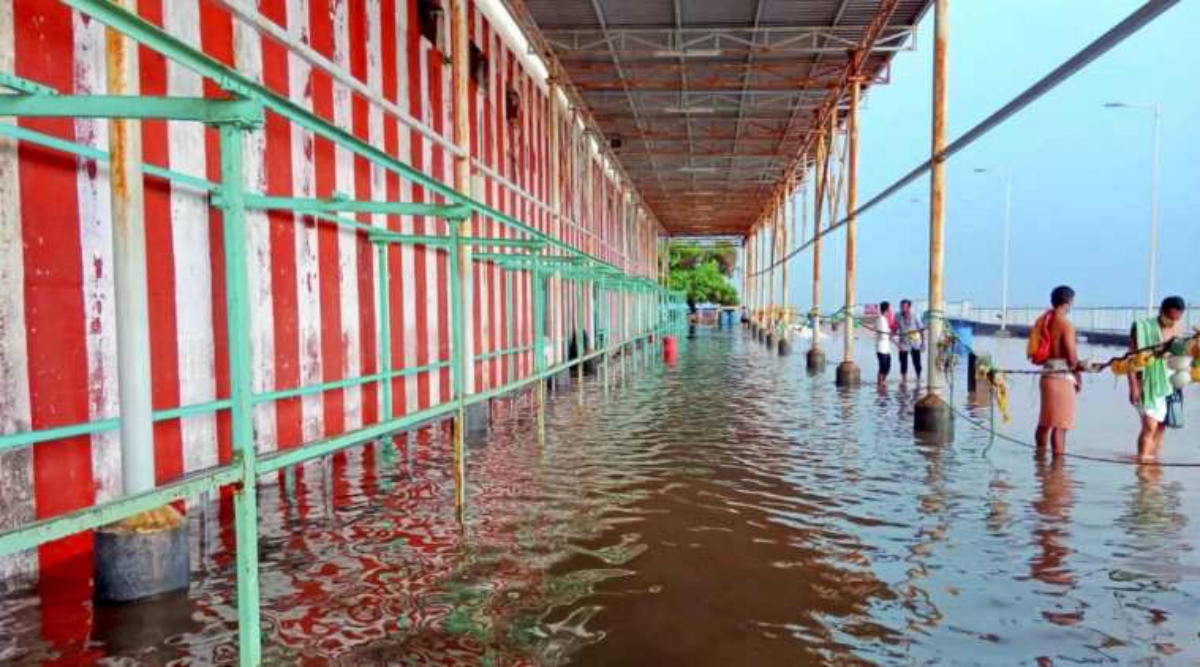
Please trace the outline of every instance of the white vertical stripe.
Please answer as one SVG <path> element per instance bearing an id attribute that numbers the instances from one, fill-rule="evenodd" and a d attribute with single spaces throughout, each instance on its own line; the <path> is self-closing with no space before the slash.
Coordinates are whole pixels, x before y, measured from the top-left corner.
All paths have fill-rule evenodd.
<path id="1" fill-rule="evenodd" d="M 89 418 L 95 420 L 117 416 L 118 405 L 114 295 L 109 172 L 107 166 L 80 160 L 77 176 L 85 325 L 88 371 Z M 104 28 L 99 22 L 85 20 L 77 13 L 73 13 L 74 30 L 75 84 L 77 94 L 102 94 L 106 92 Z M 121 491 L 121 471 L 118 433 L 112 431 L 91 436 L 93 477 L 97 502 L 116 497 Z M 76 119 L 75 125 L 78 142 L 107 151 L 108 140 L 107 121 Z"/>
<path id="2" fill-rule="evenodd" d="M 246 210 L 247 272 L 250 308 L 251 337 L 251 371 L 253 391 L 262 392 L 275 389 L 271 262 L 268 225 L 266 213 L 260 210 Z M 235 20 L 234 31 L 235 62 L 236 68 L 258 82 L 262 82 L 261 39 L 256 30 Z M 264 156 L 266 148 L 265 130 L 259 129 L 245 134 L 243 153 L 244 182 L 247 188 L 257 192 L 266 192 L 266 174 Z M 277 429 L 276 410 L 273 403 L 264 403 L 254 408 L 254 425 L 257 447 L 264 452 L 277 449 Z M 237 336 L 244 332 L 232 332 Z"/>
<path id="3" fill-rule="evenodd" d="M 401 327 L 403 359 L 405 368 L 414 368 L 417 364 L 415 249 L 411 244 L 402 244 L 400 248 L 401 278 Z M 424 119 L 423 109 L 411 110 L 409 70 L 410 41 L 407 26 L 409 0 L 397 0 L 398 15 L 396 28 L 397 88 L 396 94 L 399 105 L 411 115 Z M 412 162 L 413 131 L 409 126 L 399 123 L 398 134 L 400 156 L 407 164 Z M 404 377 L 406 402 L 405 412 L 414 412 L 418 407 L 418 379 L 415 374 Z M 400 179 L 400 193 L 402 201 L 412 201 L 414 196 L 410 179 Z M 414 232 L 414 222 L 412 216 L 401 216 L 401 231 L 410 234 Z"/>
<path id="4" fill-rule="evenodd" d="M 23 249 L 19 196 L 18 145 L 16 141 L 0 137 L 0 435 L 30 430 L 31 423 L 24 308 L 24 282 Z M 34 520 L 31 451 L 26 448 L 0 454 L 0 532 Z M 14 33 L 12 2 L 0 2 L 0 71 L 15 72 Z M 36 569 L 36 552 L 29 551 L 0 558 L 0 589 L 4 588 L 4 582 L 31 575 Z"/>
<path id="5" fill-rule="evenodd" d="M 179 387 L 182 406 L 216 400 L 216 387 L 211 262 L 207 203 L 203 195 L 171 183 L 171 212 L 174 265 Z M 204 178 L 206 168 L 204 127 L 196 123 L 168 122 L 168 144 L 170 169 Z M 183 419 L 181 423 L 184 470 L 190 472 L 216 465 L 218 461 L 216 440 L 215 415 L 200 415 Z M 171 10 L 165 13 L 165 27 L 168 32 L 188 43 L 200 43 L 200 20 L 198 0 L 172 0 Z M 173 96 L 201 96 L 203 92 L 201 76 L 169 59 L 167 65 L 167 93 Z"/>
<path id="6" fill-rule="evenodd" d="M 475 271 L 479 276 L 479 289 L 476 297 L 480 305 L 480 340 L 481 348 L 485 353 L 491 350 L 492 342 L 495 338 L 491 330 L 492 324 L 489 308 L 492 285 L 491 274 L 491 264 L 475 262 Z M 483 127 L 480 121 L 482 114 L 486 113 L 486 99 L 478 89 L 474 96 L 475 112 L 469 119 L 470 126 L 476 128 L 479 141 L 469 143 L 470 149 L 469 158 L 477 158 L 481 155 L 480 146 L 482 142 Z M 471 39 L 478 48 L 483 49 L 483 17 L 476 6 L 473 12 L 473 29 Z M 490 370 L 495 364 L 494 359 L 482 365 L 483 382 L 479 389 L 492 388 Z M 481 236 L 487 236 L 487 228 L 491 227 L 493 223 L 479 216 L 477 224 Z M 483 197 L 482 193 L 471 192 L 472 196 Z M 494 248 L 487 248 L 489 252 Z"/>
<path id="7" fill-rule="evenodd" d="M 355 233 L 339 228 L 337 235 L 339 311 L 342 330 L 338 333 L 343 354 L 342 378 L 361 376 L 360 328 L 358 314 L 358 265 Z M 341 68 L 349 72 L 350 41 L 347 0 L 332 0 L 334 61 Z M 335 189 L 343 194 L 355 193 L 355 159 L 352 151 L 338 144 L 335 148 Z M 333 109 L 335 126 L 353 134 L 353 116 L 350 89 L 334 79 L 333 84 Z M 361 402 L 361 387 L 356 385 L 344 389 L 345 430 L 356 430 L 362 423 Z"/>
<path id="8" fill-rule="evenodd" d="M 295 214 L 295 236 L 300 384 L 306 386 L 322 383 L 319 253 L 317 226 L 301 214 Z M 292 166 L 292 190 L 295 197 L 313 197 L 315 193 L 314 154 L 314 133 L 297 124 L 291 124 L 290 155 Z M 309 110 L 313 108 L 311 77 L 312 67 L 304 60 L 289 50 L 289 100 Z M 321 393 L 305 395 L 301 400 L 302 436 L 306 442 L 323 436 L 323 402 Z M 298 42 L 309 43 L 309 0 L 287 0 L 288 32 Z"/>
<path id="9" fill-rule="evenodd" d="M 368 85 L 372 91 L 383 94 L 382 79 L 382 26 L 380 0 L 368 0 L 367 11 L 367 71 Z M 381 147 L 385 146 L 384 117 L 381 109 L 375 105 L 370 105 L 368 114 L 368 137 L 371 145 Z M 375 201 L 385 201 L 387 197 L 386 182 L 386 171 L 373 161 L 370 164 L 370 198 Z M 375 278 L 379 271 L 376 252 L 372 246 L 370 254 L 370 274 L 376 290 L 386 290 L 387 285 L 378 285 Z M 387 225 L 387 215 L 372 215 L 371 225 L 385 230 Z M 377 336 L 382 311 L 375 307 L 375 330 L 361 333 L 365 336 Z M 376 370 L 383 370 L 380 361 L 383 353 L 382 341 L 376 341 Z M 383 410 L 383 391 L 376 393 L 379 406 L 378 415 L 382 420 Z M 373 293 L 377 304 L 380 291 Z M 391 332 L 395 337 L 399 332 Z"/>
<path id="10" fill-rule="evenodd" d="M 426 328 L 428 333 L 427 346 L 430 361 L 440 361 L 438 315 L 438 282 L 437 268 L 443 254 L 426 248 L 426 292 L 423 298 L 427 308 Z M 426 40 L 420 40 L 419 67 L 421 98 L 421 118 L 428 124 L 432 124 L 433 114 L 429 92 L 429 51 L 431 47 Z M 436 178 L 442 178 L 444 174 L 433 172 L 431 142 L 426 141 L 421 143 L 423 148 L 423 163 L 426 173 L 430 173 Z M 430 405 L 435 405 L 441 402 L 440 382 L 435 380 L 440 374 L 433 374 L 434 380 L 430 382 Z M 428 228 L 430 224 L 437 225 L 436 220 L 427 219 L 427 232 L 435 231 Z M 430 199 L 431 195 L 427 190 L 426 197 Z"/>
<path id="11" fill-rule="evenodd" d="M 462 300 L 462 321 L 454 325 L 462 327 L 463 354 L 472 354 L 474 349 L 473 304 L 475 291 L 471 282 L 460 285 L 464 296 Z M 443 67 L 441 79 L 441 105 L 442 127 L 452 134 L 455 120 L 455 103 L 452 71 L 452 67 Z M 455 177 L 455 156 L 444 150 L 440 173 L 434 176 L 443 183 L 453 185 Z M 438 317 L 436 330 L 444 346 L 448 346 L 451 335 L 449 319 L 453 307 L 447 302 L 446 313 L 447 322 Z M 448 273 L 450 269 L 448 259 L 443 252 L 444 259 L 447 263 L 447 283 L 437 285 L 435 293 L 445 294 L 449 298 L 453 298 L 449 293 L 450 283 Z M 469 372 L 464 379 L 465 392 L 469 394 L 475 392 L 475 372 Z"/>

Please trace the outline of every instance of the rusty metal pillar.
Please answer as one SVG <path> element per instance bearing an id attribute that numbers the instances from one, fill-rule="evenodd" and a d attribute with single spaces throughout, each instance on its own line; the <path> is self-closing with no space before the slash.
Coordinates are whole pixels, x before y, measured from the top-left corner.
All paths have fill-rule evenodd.
<path id="1" fill-rule="evenodd" d="M 466 458 L 465 435 L 467 420 L 464 400 L 473 390 L 474 374 L 472 328 L 465 322 L 471 317 L 473 296 L 471 251 L 469 245 L 457 244 L 449 250 L 458 256 L 451 267 L 457 274 L 460 321 L 452 322 L 450 326 L 460 328 L 458 339 L 464 343 L 453 357 L 460 377 L 454 423 L 454 462 L 456 497 L 456 505 L 460 519 L 465 510 L 466 494 Z M 457 192 L 469 196 L 471 169 L 469 86 L 469 39 L 467 17 L 467 0 L 451 0 L 451 50 L 453 94 L 453 137 L 456 149 L 454 164 L 454 185 Z M 469 219 L 465 221 L 446 221 L 449 226 L 469 225 Z"/>
<path id="2" fill-rule="evenodd" d="M 845 275 L 845 293 L 843 339 L 843 359 L 837 370 L 836 381 L 837 386 L 852 386 L 861 382 L 861 372 L 854 360 L 854 348 L 855 328 L 854 313 L 856 297 L 856 241 L 857 169 L 859 134 L 859 111 L 861 92 L 861 81 L 856 77 L 851 83 L 851 92 L 849 116 L 847 126 L 848 138 L 847 209 Z"/>
<path id="3" fill-rule="evenodd" d="M 776 246 L 776 234 L 774 201 L 772 201 L 769 208 L 763 218 L 763 243 L 765 247 L 764 257 L 766 266 L 764 300 L 765 313 L 764 322 L 764 341 L 769 348 L 774 346 L 775 340 L 776 308 L 776 268 L 775 264 Z"/>
<path id="4" fill-rule="evenodd" d="M 746 295 L 745 299 L 750 327 L 753 331 L 757 323 L 756 298 L 754 287 L 756 279 L 755 274 L 757 269 L 756 258 L 756 235 L 753 227 L 747 236 L 746 245 Z"/>
<path id="5" fill-rule="evenodd" d="M 562 236 L 561 231 L 562 206 L 561 201 L 561 170 L 560 137 L 561 123 L 559 92 L 559 81 L 556 62 L 553 58 L 546 58 L 550 68 L 548 80 L 549 117 L 548 121 L 549 139 L 548 158 L 549 168 L 551 219 L 551 233 L 554 238 L 561 240 Z M 546 332 L 550 332 L 553 341 L 554 328 L 545 326 L 545 320 L 547 313 L 555 309 L 545 307 L 546 298 L 544 273 L 537 271 L 531 278 L 539 283 L 535 288 L 541 296 L 542 307 L 537 317 L 542 318 L 541 327 L 535 329 L 543 339 L 536 341 L 535 350 L 541 350 L 541 358 L 537 360 L 540 368 L 550 367 L 554 362 L 547 363 L 545 342 Z M 537 430 L 540 442 L 544 443 L 545 431 L 546 378 L 539 378 L 535 388 Z M 555 290 L 551 290 L 549 299 L 553 306 Z"/>
<path id="6" fill-rule="evenodd" d="M 938 370 L 940 353 L 938 346 L 944 329 L 944 287 L 943 282 L 945 203 L 945 159 L 942 154 L 946 147 L 949 17 L 949 0 L 935 0 L 935 32 L 932 113 L 932 160 L 930 202 L 929 300 L 927 315 L 929 328 L 928 381 L 928 391 L 918 402 L 915 408 L 915 429 L 918 433 L 934 435 L 947 440 L 953 435 L 953 422 L 951 409 L 942 396 L 941 374 Z"/>
<path id="7" fill-rule="evenodd" d="M 111 156 L 111 213 L 116 317 L 121 469 L 124 495 L 131 495 L 151 491 L 157 486 L 152 414 L 152 383 L 149 332 L 147 257 L 140 122 L 115 118 L 108 121 Z M 169 504 L 97 529 L 93 554 L 95 595 L 101 602 L 129 602 L 188 587 L 190 569 L 187 524 Z M 139 69 L 137 44 L 111 27 L 105 31 L 106 81 L 110 96 L 132 96 L 138 93 Z M 116 2 L 130 12 L 136 8 L 133 0 Z"/>
<path id="8" fill-rule="evenodd" d="M 829 153 L 832 146 L 822 130 L 818 140 L 817 151 L 817 179 L 815 184 L 814 209 L 813 271 L 812 288 L 812 308 L 809 320 L 812 334 L 811 345 L 806 357 L 807 370 L 811 373 L 818 373 L 824 370 L 827 358 L 821 348 L 820 340 L 821 276 L 821 227 L 822 213 L 829 176 Z"/>
<path id="9" fill-rule="evenodd" d="M 790 330 L 791 317 L 789 276 L 788 267 L 788 255 L 791 238 L 790 231 L 793 217 L 790 202 L 795 182 L 789 178 L 780 197 L 780 218 L 782 229 L 782 250 L 781 257 L 783 261 L 781 266 L 782 294 L 782 328 L 778 345 L 779 354 L 783 356 L 789 355 L 791 351 Z"/>
<path id="10" fill-rule="evenodd" d="M 122 469 L 124 492 L 130 494 L 151 490 L 155 486 L 149 342 L 149 327 L 143 185 L 141 167 L 141 131 L 139 122 L 116 118 L 108 120 L 111 152 L 111 209 L 113 233 L 114 276 L 118 332 L 118 352 Z M 107 90 L 113 95 L 135 94 L 139 75 L 137 46 L 118 31 L 110 29 L 106 31 Z"/>

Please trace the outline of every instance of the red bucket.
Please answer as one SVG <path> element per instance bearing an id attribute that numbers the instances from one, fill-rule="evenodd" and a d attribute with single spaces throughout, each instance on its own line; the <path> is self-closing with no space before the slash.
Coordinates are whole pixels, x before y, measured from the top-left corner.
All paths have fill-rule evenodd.
<path id="1" fill-rule="evenodd" d="M 668 335 L 663 337 L 663 349 L 664 361 L 669 364 L 673 364 L 677 360 L 678 354 L 677 340 L 674 336 Z"/>

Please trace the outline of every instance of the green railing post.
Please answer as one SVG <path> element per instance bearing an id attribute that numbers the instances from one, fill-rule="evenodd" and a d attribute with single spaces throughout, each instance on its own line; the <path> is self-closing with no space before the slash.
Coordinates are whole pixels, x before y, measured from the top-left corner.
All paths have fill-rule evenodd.
<path id="1" fill-rule="evenodd" d="M 376 243 L 377 259 L 377 296 L 378 338 L 380 366 L 378 370 L 381 377 L 379 383 L 381 394 L 382 406 L 380 422 L 391 421 L 393 414 L 392 387 L 394 380 L 391 376 L 390 292 L 390 280 L 388 262 L 388 246 L 384 243 Z"/>
<path id="2" fill-rule="evenodd" d="M 576 287 L 576 331 L 575 335 L 576 341 L 576 372 L 578 387 L 577 397 L 579 406 L 584 404 L 584 364 L 583 360 L 586 354 L 586 347 L 584 341 L 584 331 L 586 312 L 586 306 L 584 300 L 583 277 L 576 277 L 575 281 Z"/>
<path id="3" fill-rule="evenodd" d="M 629 379 L 629 357 L 631 349 L 629 345 L 630 334 L 629 317 L 630 304 L 629 295 L 629 283 L 623 280 L 620 284 L 620 376 L 623 381 Z"/>
<path id="4" fill-rule="evenodd" d="M 606 396 L 609 390 L 610 374 L 609 364 L 610 360 L 612 328 L 611 314 L 612 315 L 610 296 L 606 286 L 606 280 L 596 283 L 597 303 L 603 305 L 605 325 L 604 329 L 605 333 L 602 361 L 603 388 Z M 597 309 L 597 333 L 599 330 L 599 313 Z"/>
<path id="5" fill-rule="evenodd" d="M 454 469 L 456 492 L 456 514 L 461 523 L 466 499 L 465 479 L 466 457 L 465 435 L 466 423 L 465 410 L 466 388 L 466 373 L 471 370 L 468 365 L 472 353 L 464 349 L 463 334 L 463 287 L 460 272 L 462 268 L 461 219 L 447 217 L 446 222 L 450 230 L 451 244 L 449 248 L 450 312 L 449 328 L 451 332 L 450 351 L 451 384 L 454 404 L 453 435 Z"/>
<path id="6" fill-rule="evenodd" d="M 540 255 L 535 253 L 532 257 L 533 261 L 532 267 L 534 338 L 533 344 L 535 377 L 537 377 L 536 388 L 537 433 L 539 445 L 544 444 L 545 426 L 546 378 L 542 376 L 545 371 L 545 291 L 540 260 Z"/>
<path id="7" fill-rule="evenodd" d="M 513 268 L 506 266 L 501 269 L 504 274 L 505 285 L 504 290 L 505 296 L 504 300 L 506 311 L 506 343 L 509 348 L 517 346 L 515 339 L 515 328 L 513 278 Z M 516 376 L 517 363 L 522 355 L 511 355 L 504 356 L 505 377 L 507 382 L 511 382 Z"/>
<path id="8" fill-rule="evenodd" d="M 221 205 L 222 209 L 227 299 L 227 329 L 230 371 L 232 434 L 235 455 L 240 466 L 240 485 L 235 494 L 236 577 L 240 663 L 244 667 L 255 667 L 261 663 L 260 611 L 259 606 L 257 505 L 255 468 L 256 448 L 252 420 L 252 403 L 249 296 L 245 250 L 246 242 L 243 172 L 242 129 L 232 125 L 221 125 L 219 129 L 222 191 Z"/>

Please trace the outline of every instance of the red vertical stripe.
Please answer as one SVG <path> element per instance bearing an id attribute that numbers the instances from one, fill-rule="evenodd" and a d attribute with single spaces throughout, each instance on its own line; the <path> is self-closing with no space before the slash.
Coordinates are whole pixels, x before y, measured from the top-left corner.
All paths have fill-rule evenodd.
<path id="1" fill-rule="evenodd" d="M 404 367 L 404 333 L 402 321 L 403 274 L 401 252 L 399 245 L 389 245 L 387 253 L 389 282 L 388 289 L 391 345 L 390 350 L 390 362 L 392 369 L 399 369 Z M 393 103 L 397 102 L 398 70 L 397 56 L 398 50 L 395 26 L 398 20 L 397 1 L 404 8 L 407 0 L 381 0 L 382 28 L 382 80 L 385 98 Z M 400 122 L 389 116 L 384 123 L 384 139 L 386 153 L 401 160 L 405 159 L 399 153 L 399 138 Z M 402 377 L 392 381 L 392 415 L 404 414 L 407 403 L 407 384 Z M 401 192 L 399 175 L 389 170 L 386 176 L 387 197 L 389 201 L 399 201 Z M 388 215 L 388 228 L 394 231 L 400 231 L 400 217 Z"/>
<path id="2" fill-rule="evenodd" d="M 344 361 L 339 291 L 340 287 L 339 276 L 338 229 L 332 225 L 323 224 L 318 226 L 318 260 L 321 325 L 321 354 L 322 380 L 328 382 L 343 379 Z M 316 136 L 314 152 L 316 196 L 320 198 L 332 197 L 336 187 L 336 153 L 334 144 L 326 139 Z M 333 32 L 329 0 L 310 0 L 311 47 L 332 61 L 333 57 Z M 344 392 L 340 389 L 332 389 L 323 393 L 325 435 L 335 435 L 344 432 Z M 315 70 L 312 75 L 314 113 L 331 122 L 333 118 L 333 83 L 328 75 Z"/>
<path id="3" fill-rule="evenodd" d="M 414 292 L 416 300 L 417 364 L 423 366 L 432 362 L 428 350 L 429 328 L 427 314 L 427 301 L 425 297 L 427 286 L 426 262 L 430 261 L 426 246 L 415 246 L 412 253 L 414 260 Z M 407 48 L 408 52 L 410 109 L 416 118 L 428 118 L 422 102 L 420 56 L 422 47 L 417 21 L 416 2 L 407 2 L 408 20 Z M 421 373 L 417 375 L 418 395 L 418 409 L 423 409 L 430 406 L 430 385 L 432 381 L 432 373 Z M 415 169 L 424 171 L 424 137 L 414 132 L 410 144 L 412 165 Z M 424 187 L 413 184 L 412 189 L 413 202 L 425 202 Z M 423 234 L 426 230 L 424 217 L 413 217 L 414 234 Z"/>
<path id="4" fill-rule="evenodd" d="M 439 359 L 449 359 L 449 348 L 451 337 L 451 325 L 448 321 L 448 303 L 449 293 L 448 270 L 448 253 L 438 252 L 433 254 L 436 270 L 436 297 Z M 430 50 L 428 59 L 430 110 L 433 120 L 433 129 L 442 136 L 447 136 L 446 118 L 444 106 L 447 102 L 443 99 L 443 83 L 442 79 L 446 69 L 443 65 L 443 56 L 438 50 Z M 434 144 L 431 148 L 431 165 L 434 176 L 445 182 L 453 180 L 453 174 L 448 171 L 445 150 L 441 144 Z M 438 374 L 440 389 L 439 397 L 443 402 L 449 398 L 451 389 L 449 368 L 444 368 Z M 440 221 L 435 227 L 439 232 L 445 227 Z M 462 326 L 459 322 L 452 326 Z M 436 197 L 440 202 L 443 197 Z"/>
<path id="5" fill-rule="evenodd" d="M 216 396 L 226 398 L 230 396 L 228 331 L 226 311 L 227 305 L 222 219 L 218 209 L 210 208 L 209 216 L 212 293 L 212 312 L 214 332 L 214 363 Z M 203 51 L 228 66 L 232 66 L 234 58 L 232 21 L 225 12 L 206 2 L 201 2 L 201 40 Z M 217 437 L 218 459 L 222 464 L 232 460 L 232 437 L 230 412 L 226 410 L 217 414 Z M 208 129 L 205 134 L 206 150 L 206 175 L 210 181 L 220 181 L 220 145 L 216 130 Z M 226 97 L 225 93 L 209 80 L 204 80 L 204 93 L 205 97 Z M 222 505 L 222 511 L 228 511 L 229 505 Z"/>
<path id="6" fill-rule="evenodd" d="M 267 215 L 271 269 L 274 365 L 275 389 L 293 388 L 301 385 L 299 301 L 297 278 L 296 238 L 299 224 L 291 212 L 271 209 Z M 264 161 L 267 189 L 271 195 L 288 196 L 293 190 L 292 143 L 292 127 L 290 122 L 276 114 L 268 113 L 264 129 L 266 146 Z M 289 94 L 289 61 L 287 50 L 273 40 L 263 38 L 261 42 L 262 56 L 262 73 L 264 85 L 284 96 Z M 277 444 L 280 449 L 297 446 L 303 442 L 302 415 L 302 400 L 296 397 L 276 401 Z M 259 7 L 265 17 L 286 29 L 289 19 L 285 0 L 261 0 Z"/>
<path id="7" fill-rule="evenodd" d="M 359 342 L 361 375 L 377 374 L 379 368 L 376 351 L 375 296 L 376 272 L 373 268 L 373 249 L 365 233 L 356 233 L 354 237 L 357 260 Z M 349 40 L 351 73 L 358 80 L 368 82 L 367 61 L 368 28 L 365 2 L 349 2 Z M 357 155 L 354 159 L 355 198 L 369 201 L 373 196 L 371 184 L 371 162 Z M 352 95 L 353 132 L 361 139 L 370 142 L 369 109 L 367 100 L 358 95 Z M 369 383 L 362 386 L 362 425 L 378 422 L 378 392 L 376 383 Z M 372 224 L 371 214 L 359 214 L 358 220 L 366 224 Z M 389 27 L 385 24 L 381 30 L 386 33 Z"/>
<path id="8" fill-rule="evenodd" d="M 472 326 L 472 354 L 477 355 L 486 351 L 484 347 L 484 333 L 482 313 L 484 300 L 486 296 L 483 290 L 483 278 L 490 262 L 472 262 L 470 277 L 473 297 L 471 318 Z M 478 155 L 478 128 L 475 122 L 478 109 L 478 86 L 471 76 L 468 81 L 467 111 L 468 135 L 467 141 L 468 156 Z M 476 360 L 471 366 L 473 372 L 475 390 L 479 391 L 485 388 L 485 363 Z M 466 10 L 468 26 L 466 30 L 469 44 L 475 44 L 473 28 L 475 15 L 468 1 Z M 469 227 L 472 236 L 483 236 L 485 224 L 478 216 L 472 215 Z M 457 117 L 456 107 L 451 113 Z"/>
<path id="9" fill-rule="evenodd" d="M 83 285 L 75 158 L 22 143 L 19 148 L 19 178 L 25 265 L 25 311 L 29 365 L 31 428 L 38 429 L 89 421 L 87 388 L 89 383 L 85 337 Z M 27 1 L 14 4 L 16 75 L 32 78 L 66 93 L 74 91 L 73 30 L 70 9 L 50 0 Z M 35 509 L 37 518 L 46 518 L 91 504 L 95 498 L 89 437 L 75 437 L 33 447 Z M 38 550 L 43 570 L 87 553 L 91 547 L 90 532 L 45 545 Z M 75 140 L 72 120 L 21 119 L 21 126 L 69 140 Z"/>

